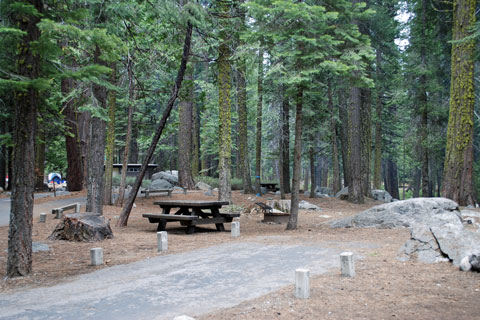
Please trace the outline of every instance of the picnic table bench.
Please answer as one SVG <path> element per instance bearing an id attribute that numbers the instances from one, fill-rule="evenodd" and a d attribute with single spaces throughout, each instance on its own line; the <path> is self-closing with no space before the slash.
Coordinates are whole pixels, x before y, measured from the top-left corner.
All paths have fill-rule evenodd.
<path id="1" fill-rule="evenodd" d="M 174 201 L 170 200 L 158 201 L 154 202 L 155 205 L 159 205 L 162 209 L 162 213 L 148 213 L 141 215 L 145 218 L 148 218 L 150 223 L 158 223 L 157 231 L 165 231 L 167 222 L 178 221 L 182 225 L 187 227 L 186 234 L 190 234 L 194 233 L 196 225 L 211 224 L 215 224 L 218 231 L 225 231 L 224 223 L 231 223 L 234 217 L 239 217 L 241 214 L 220 212 L 220 208 L 224 205 L 228 205 L 229 203 L 225 201 L 182 200 L 178 200 Z M 169 214 L 172 208 L 179 208 L 174 214 Z"/>
<path id="2" fill-rule="evenodd" d="M 157 189 L 149 190 L 151 189 L 147 189 L 145 190 L 141 190 L 141 193 L 145 193 L 145 198 L 147 198 L 148 199 L 151 193 L 164 193 L 166 192 L 168 197 L 170 197 L 173 190 L 174 189 Z"/>

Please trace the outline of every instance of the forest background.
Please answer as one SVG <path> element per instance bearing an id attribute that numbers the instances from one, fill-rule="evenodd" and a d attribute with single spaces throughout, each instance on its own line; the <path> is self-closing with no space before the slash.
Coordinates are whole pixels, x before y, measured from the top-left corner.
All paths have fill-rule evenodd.
<path id="1" fill-rule="evenodd" d="M 289 194 L 292 200 L 292 213 L 288 228 L 296 228 L 298 192 L 309 190 L 312 197 L 318 187 L 330 187 L 334 193 L 349 185 L 349 200 L 360 204 L 373 190 L 384 188 L 395 198 L 446 196 L 464 205 L 474 203 L 480 186 L 478 125 L 477 82 L 475 49 L 478 45 L 477 3 L 471 0 L 442 1 L 432 0 L 385 1 L 331 0 L 293 1 L 288 0 L 216 1 L 70 1 L 32 1 L 0 1 L 0 140 L 0 187 L 12 190 L 12 217 L 9 254 L 10 275 L 29 273 L 12 260 L 29 258 L 18 253 L 28 249 L 17 247 L 31 222 L 34 189 L 43 187 L 46 172 L 60 172 L 67 180 L 70 192 L 87 188 L 87 211 L 102 212 L 102 205 L 111 203 L 112 185 L 118 184 L 122 193 L 127 180 L 112 181 L 112 163 L 157 163 L 159 170 L 179 170 L 180 185 L 190 189 L 200 180 L 219 187 L 219 200 L 230 200 L 231 187 L 258 194 L 260 181 L 278 181 L 282 197 Z M 133 200 L 127 199 L 123 216 L 126 225 Z M 135 196 L 142 177 L 134 183 Z M 18 226 L 28 226 L 17 235 Z M 123 193 L 116 205 L 123 205 Z"/>

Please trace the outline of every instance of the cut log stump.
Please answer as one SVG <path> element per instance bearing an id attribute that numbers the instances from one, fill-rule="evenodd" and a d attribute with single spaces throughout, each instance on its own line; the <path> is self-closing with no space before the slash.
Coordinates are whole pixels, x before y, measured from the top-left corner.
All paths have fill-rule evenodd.
<path id="1" fill-rule="evenodd" d="M 85 212 L 87 213 L 76 213 L 64 215 L 63 219 L 55 228 L 55 229 L 49 237 L 50 240 L 56 240 L 79 241 L 88 242 L 101 241 L 101 240 L 113 238 L 113 234 L 108 220 L 102 215 L 95 213 Z"/>

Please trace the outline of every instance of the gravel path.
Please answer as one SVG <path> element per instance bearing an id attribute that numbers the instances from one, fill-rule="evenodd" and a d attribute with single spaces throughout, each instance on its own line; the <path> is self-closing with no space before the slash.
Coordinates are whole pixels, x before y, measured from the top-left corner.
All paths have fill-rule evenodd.
<path id="1" fill-rule="evenodd" d="M 320 274 L 339 267 L 339 254 L 344 248 L 321 247 L 312 245 L 267 245 L 254 242 L 239 242 L 220 245 L 180 254 L 162 255 L 135 263 L 107 268 L 77 277 L 70 282 L 44 288 L 38 288 L 0 295 L 0 319 L 169 319 L 182 314 L 193 316 L 236 305 L 243 301 L 255 298 L 294 283 L 294 270 L 301 267 L 310 269 L 311 275 Z"/>

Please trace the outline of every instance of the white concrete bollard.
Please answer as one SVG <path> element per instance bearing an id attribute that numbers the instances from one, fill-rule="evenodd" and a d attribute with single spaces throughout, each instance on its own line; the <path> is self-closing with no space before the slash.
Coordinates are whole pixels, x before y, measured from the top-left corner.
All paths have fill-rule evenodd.
<path id="1" fill-rule="evenodd" d="M 162 232 L 157 232 L 157 242 L 158 252 L 167 251 L 168 249 L 168 235 L 166 231 L 160 231 Z"/>
<path id="2" fill-rule="evenodd" d="M 46 221 L 46 213 L 40 213 L 40 215 L 39 222 L 41 223 L 45 223 Z"/>
<path id="3" fill-rule="evenodd" d="M 308 299 L 310 296 L 309 269 L 296 269 L 295 274 L 295 297 L 297 298 L 304 299 Z"/>
<path id="4" fill-rule="evenodd" d="M 240 235 L 240 222 L 236 221 L 235 221 L 231 223 L 231 237 L 239 237 Z"/>
<path id="5" fill-rule="evenodd" d="M 343 276 L 352 277 L 356 276 L 355 275 L 355 269 L 354 264 L 353 253 L 351 252 L 344 252 L 340 254 L 341 272 Z"/>
<path id="6" fill-rule="evenodd" d="M 101 248 L 91 248 L 90 251 L 91 261 L 91 265 L 95 266 L 102 265 L 103 263 L 103 249 Z"/>
<path id="7" fill-rule="evenodd" d="M 80 203 L 76 203 L 75 208 L 75 213 L 79 213 L 81 209 L 81 204 Z"/>

